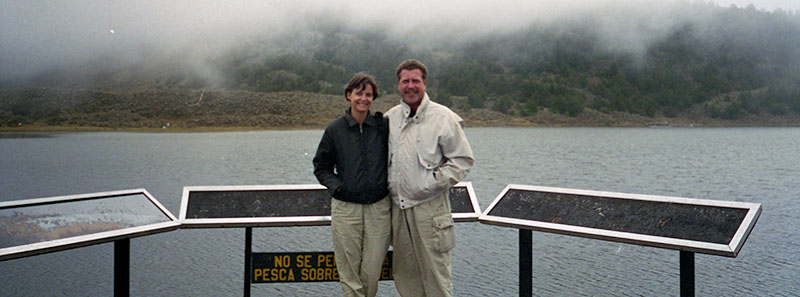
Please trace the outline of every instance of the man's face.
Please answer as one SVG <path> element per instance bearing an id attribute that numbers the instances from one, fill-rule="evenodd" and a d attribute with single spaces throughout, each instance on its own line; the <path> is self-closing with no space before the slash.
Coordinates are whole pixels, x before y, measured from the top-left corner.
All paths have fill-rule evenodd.
<path id="1" fill-rule="evenodd" d="M 418 69 L 411 70 L 402 70 L 399 75 L 398 84 L 397 88 L 399 93 L 402 97 L 404 102 L 409 105 L 417 105 L 423 99 L 425 92 L 426 82 L 422 78 L 422 72 Z"/>
<path id="2" fill-rule="evenodd" d="M 354 89 L 346 96 L 351 105 L 351 112 L 366 113 L 369 109 L 374 98 L 372 87 L 370 84 L 365 84 L 362 89 Z"/>

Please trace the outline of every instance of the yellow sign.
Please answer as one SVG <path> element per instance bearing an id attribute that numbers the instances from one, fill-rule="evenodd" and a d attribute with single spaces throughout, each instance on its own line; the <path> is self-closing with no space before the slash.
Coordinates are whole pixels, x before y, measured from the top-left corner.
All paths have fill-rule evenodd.
<path id="1" fill-rule="evenodd" d="M 251 279 L 252 283 L 297 282 L 308 282 L 339 281 L 338 271 L 335 264 L 335 257 L 333 252 L 295 252 L 293 253 L 253 253 L 251 258 L 252 264 Z M 392 280 L 392 266 L 391 260 L 392 252 L 389 251 L 384 261 L 381 273 L 381 280 Z"/>

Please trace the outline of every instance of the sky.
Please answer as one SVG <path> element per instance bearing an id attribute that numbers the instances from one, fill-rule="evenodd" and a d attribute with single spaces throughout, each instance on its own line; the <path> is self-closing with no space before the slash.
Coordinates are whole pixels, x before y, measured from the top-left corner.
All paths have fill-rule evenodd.
<path id="1" fill-rule="evenodd" d="M 738 7 L 746 7 L 751 4 L 755 6 L 757 9 L 761 9 L 769 11 L 780 9 L 789 11 L 793 11 L 800 10 L 800 1 L 792 0 L 730 0 L 726 1 L 711 1 L 722 6 L 726 7 L 732 4 Z"/>
<path id="2" fill-rule="evenodd" d="M 274 36 L 324 20 L 333 20 L 352 27 L 379 27 L 398 39 L 428 34 L 445 38 L 459 38 L 524 27 L 532 22 L 545 23 L 569 15 L 599 17 L 609 38 L 634 49 L 640 48 L 655 34 L 677 21 L 675 14 L 667 15 L 674 3 L 688 3 L 692 0 L 503 0 L 499 1 L 471 0 L 409 1 L 343 0 L 142 0 L 118 1 L 94 0 L 56 1 L 44 0 L 0 0 L 0 81 L 39 73 L 53 66 L 77 65 L 103 57 L 125 64 L 160 57 L 172 57 L 193 61 L 199 61 L 259 36 Z M 759 10 L 775 10 L 800 11 L 800 0 L 728 0 L 711 2 L 724 7 L 733 4 L 742 8 L 752 3 Z M 631 24 L 625 16 L 632 15 L 653 16 L 646 24 Z"/>

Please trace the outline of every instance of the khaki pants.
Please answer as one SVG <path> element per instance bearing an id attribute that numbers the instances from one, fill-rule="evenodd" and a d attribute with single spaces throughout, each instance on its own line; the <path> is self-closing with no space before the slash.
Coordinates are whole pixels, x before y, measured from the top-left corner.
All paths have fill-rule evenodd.
<path id="1" fill-rule="evenodd" d="M 331 202 L 332 228 L 335 260 L 344 296 L 376 296 L 381 268 L 387 253 L 391 237 L 391 201 L 388 197 L 372 204 L 361 204 L 341 201 L 333 198 Z"/>
<path id="2" fill-rule="evenodd" d="M 450 256 L 450 252 L 455 246 L 453 221 L 447 191 L 439 197 L 427 202 L 408 209 L 392 208 L 393 275 L 396 287 L 401 296 L 452 296 L 452 282 Z"/>

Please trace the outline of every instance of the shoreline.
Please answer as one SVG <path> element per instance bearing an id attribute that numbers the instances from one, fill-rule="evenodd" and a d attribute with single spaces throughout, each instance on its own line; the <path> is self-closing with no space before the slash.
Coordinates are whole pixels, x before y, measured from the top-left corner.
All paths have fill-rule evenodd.
<path id="1" fill-rule="evenodd" d="M 81 126 L 45 126 L 31 125 L 33 126 L 9 127 L 0 127 L 0 133 L 67 133 L 74 132 L 78 133 L 85 132 L 117 132 L 140 133 L 192 133 L 235 132 L 260 131 L 278 131 L 309 130 L 324 129 L 324 126 L 320 127 L 310 126 L 288 127 L 193 127 L 189 128 L 183 127 L 158 128 L 124 127 L 113 128 L 107 127 Z"/>
<path id="2" fill-rule="evenodd" d="M 800 127 L 800 122 L 771 122 L 767 121 L 747 122 L 713 121 L 688 121 L 684 119 L 667 122 L 621 122 L 601 124 L 580 123 L 574 121 L 566 122 L 541 123 L 525 121 L 510 121 L 506 122 L 465 120 L 464 128 L 523 128 L 527 127 L 546 128 L 567 128 L 571 127 L 578 128 L 785 128 Z M 325 125 L 273 126 L 212 126 L 190 127 L 173 126 L 168 128 L 144 127 L 110 127 L 88 126 L 61 126 L 39 125 L 25 125 L 17 127 L 0 127 L 0 133 L 39 133 L 104 132 L 151 133 L 203 133 L 226 132 L 275 131 L 323 130 Z"/>

